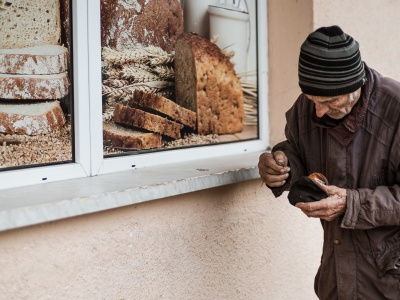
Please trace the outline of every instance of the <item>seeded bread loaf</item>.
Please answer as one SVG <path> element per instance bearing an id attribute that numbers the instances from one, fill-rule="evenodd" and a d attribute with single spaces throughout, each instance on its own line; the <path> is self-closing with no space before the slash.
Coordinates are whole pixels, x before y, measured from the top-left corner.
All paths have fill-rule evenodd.
<path id="1" fill-rule="evenodd" d="M 33 135 L 46 134 L 59 129 L 65 124 L 66 120 L 60 105 L 59 101 L 56 100 L 50 101 L 24 104 L 27 103 L 3 102 L 0 103 L 0 132 L 11 134 L 16 134 Z"/>
<path id="2" fill-rule="evenodd" d="M 199 134 L 227 134 L 241 132 L 244 126 L 244 100 L 243 93 L 240 81 L 235 72 L 233 64 L 230 61 L 214 43 L 193 33 L 184 33 L 177 38 L 175 53 L 175 81 L 176 103 L 190 110 L 197 112 L 197 129 Z"/>
<path id="3" fill-rule="evenodd" d="M 42 46 L 38 46 L 14 49 L 0 49 L 0 73 L 12 74 L 43 75 L 56 74 L 66 72 L 68 69 L 69 56 L 68 49 L 62 46 L 54 45 L 44 45 Z"/>
<path id="4" fill-rule="evenodd" d="M 150 93 L 145 92 L 140 90 L 135 90 L 133 94 L 128 96 L 129 98 L 128 105 L 132 107 L 139 107 L 145 110 L 148 109 L 153 110 L 166 116 L 171 118 L 177 122 L 178 122 L 194 129 L 196 125 L 196 113 L 185 108 L 166 98 L 162 96 Z"/>
<path id="5" fill-rule="evenodd" d="M 2 10 L 0 16 L 0 48 L 12 49 L 13 48 L 19 48 L 43 45 L 57 45 L 60 41 L 61 26 L 60 25 L 60 4 L 59 0 L 8 0 L 6 5 Z"/>
<path id="6" fill-rule="evenodd" d="M 118 123 L 137 128 L 146 130 L 164 135 L 178 140 L 181 136 L 181 132 L 183 125 L 154 114 L 149 113 L 138 109 L 123 105 L 119 103 L 115 105 L 113 120 Z"/>
<path id="7" fill-rule="evenodd" d="M 157 46 L 168 52 L 174 50 L 176 38 L 179 34 L 183 32 L 183 15 L 179 0 L 149 0 L 145 1 L 141 0 L 120 1 L 110 0 L 101 0 L 101 38 L 103 47 L 110 47 L 119 50 L 150 46 Z"/>
<path id="8" fill-rule="evenodd" d="M 69 80 L 66 72 L 62 73 L 49 75 L 18 75 L 0 74 L 0 98 L 5 99 L 15 99 L 38 100 L 60 99 L 68 94 Z"/>
<path id="9" fill-rule="evenodd" d="M 162 145 L 162 140 L 160 134 L 136 130 L 123 127 L 113 122 L 107 122 L 103 124 L 103 141 L 104 145 L 109 146 L 116 148 L 138 150 L 157 148 L 160 148 Z"/>

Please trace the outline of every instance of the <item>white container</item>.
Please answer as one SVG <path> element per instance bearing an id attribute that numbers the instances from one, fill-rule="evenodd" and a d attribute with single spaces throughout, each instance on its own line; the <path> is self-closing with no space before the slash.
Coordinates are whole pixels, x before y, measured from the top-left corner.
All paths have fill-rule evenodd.
<path id="1" fill-rule="evenodd" d="M 208 9 L 210 21 L 210 37 L 212 38 L 218 35 L 218 40 L 216 43 L 220 48 L 228 51 L 234 51 L 235 55 L 231 60 L 235 65 L 235 71 L 239 76 L 245 74 L 247 71 L 247 58 L 250 39 L 250 28 L 249 13 L 238 10 L 234 5 L 216 6 L 209 5 Z"/>
<path id="2" fill-rule="evenodd" d="M 181 5 L 183 10 L 184 24 L 184 32 L 194 32 L 205 38 L 209 39 L 209 23 L 208 5 L 216 5 L 221 1 L 217 0 L 181 0 Z"/>

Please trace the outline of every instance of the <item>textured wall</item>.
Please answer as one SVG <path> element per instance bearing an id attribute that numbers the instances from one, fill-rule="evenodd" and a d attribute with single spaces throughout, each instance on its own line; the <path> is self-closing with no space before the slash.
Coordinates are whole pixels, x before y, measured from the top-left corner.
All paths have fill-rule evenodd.
<path id="1" fill-rule="evenodd" d="M 355 0 L 351 1 L 343 0 L 330 1 L 318 0 L 314 0 L 314 28 L 336 24 L 340 26 L 347 33 L 354 37 L 360 44 L 360 49 L 363 60 L 371 67 L 385 75 L 400 80 L 400 67 L 399 63 L 400 59 L 400 43 L 398 37 L 398 29 L 400 26 L 400 20 L 399 16 L 400 8 L 400 1 L 394 0 Z"/>
<path id="2" fill-rule="evenodd" d="M 0 234 L 0 299 L 207 299 L 313 299 L 313 277 L 319 262 L 320 236 L 313 230 L 320 227 L 319 221 L 306 218 L 283 198 L 275 199 L 260 181 L 255 180 L 245 183 L 208 190 L 86 216 L 41 225 Z"/>

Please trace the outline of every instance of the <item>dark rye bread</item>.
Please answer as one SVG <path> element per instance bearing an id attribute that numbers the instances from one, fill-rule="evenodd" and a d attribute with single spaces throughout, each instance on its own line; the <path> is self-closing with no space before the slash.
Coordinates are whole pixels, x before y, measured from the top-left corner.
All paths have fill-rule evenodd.
<path id="1" fill-rule="evenodd" d="M 115 122 L 129 126 L 146 130 L 164 135 L 172 138 L 177 139 L 181 138 L 181 132 L 183 125 L 154 114 L 149 113 L 138 109 L 123 105 L 119 103 L 115 106 L 113 118 Z"/>
<path id="2" fill-rule="evenodd" d="M 146 47 L 151 45 L 160 47 L 167 52 L 174 50 L 176 38 L 179 34 L 183 32 L 183 15 L 179 0 L 135 0 L 127 1 L 101 0 L 101 33 L 102 47 L 110 47 L 117 50 L 130 49 L 134 49 L 140 46 Z"/>
<path id="3" fill-rule="evenodd" d="M 150 93 L 145 92 L 140 90 L 135 90 L 133 95 L 129 95 L 128 105 L 132 107 L 140 107 L 146 109 L 150 109 L 160 113 L 169 117 L 178 122 L 194 129 L 195 129 L 196 125 L 196 113 L 185 108 L 166 98 L 162 96 Z"/>
<path id="4" fill-rule="evenodd" d="M 150 149 L 154 148 L 158 148 L 162 147 L 162 142 L 161 135 L 155 133 L 147 132 L 126 128 L 117 124 L 113 122 L 107 122 L 103 124 L 103 142 L 105 146 L 110 146 L 116 148 L 136 150 Z"/>
<path id="5" fill-rule="evenodd" d="M 184 33 L 177 38 L 175 53 L 175 81 L 176 103 L 190 110 L 197 112 L 197 129 L 199 134 L 227 134 L 241 132 L 244 127 L 244 97 L 240 81 L 235 72 L 233 64 L 231 62 L 214 43 L 193 33 Z"/>

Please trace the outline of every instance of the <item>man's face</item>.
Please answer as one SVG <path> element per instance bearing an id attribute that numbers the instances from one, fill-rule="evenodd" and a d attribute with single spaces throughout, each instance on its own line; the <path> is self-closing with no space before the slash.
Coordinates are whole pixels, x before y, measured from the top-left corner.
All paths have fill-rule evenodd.
<path id="1" fill-rule="evenodd" d="M 326 115 L 333 119 L 340 119 L 344 117 L 349 114 L 354 105 L 356 104 L 360 97 L 361 88 L 352 93 L 338 96 L 329 97 L 306 95 L 308 99 L 314 102 L 316 111 L 316 115 L 320 118 Z"/>

